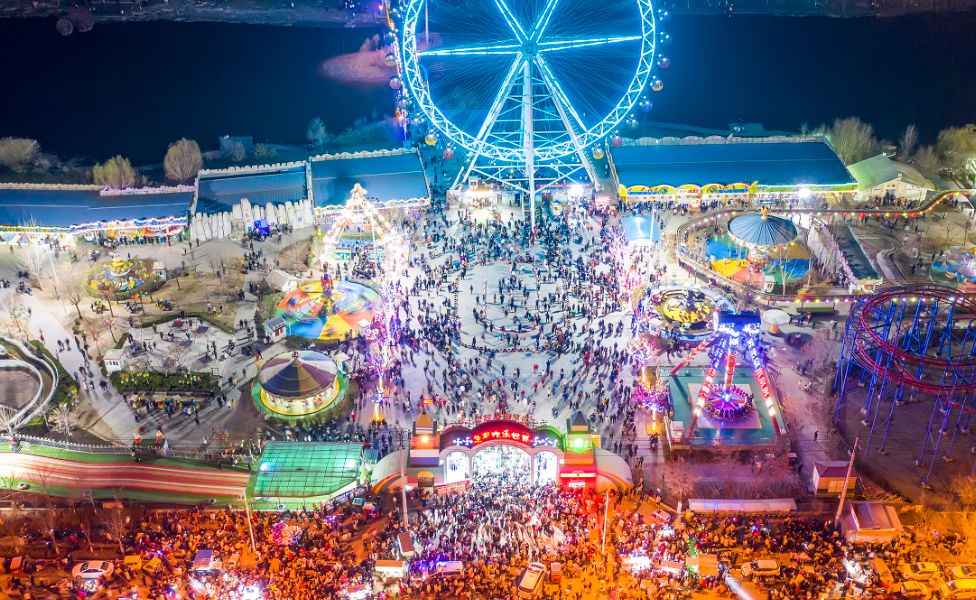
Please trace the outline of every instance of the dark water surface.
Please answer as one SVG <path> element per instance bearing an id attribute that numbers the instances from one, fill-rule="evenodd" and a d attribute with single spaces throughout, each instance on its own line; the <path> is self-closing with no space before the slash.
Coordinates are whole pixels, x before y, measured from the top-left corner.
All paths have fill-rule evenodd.
<path id="1" fill-rule="evenodd" d="M 220 134 L 253 135 L 257 141 L 302 142 L 308 119 L 320 114 L 332 132 L 346 128 L 358 117 L 392 112 L 392 93 L 387 86 L 365 87 L 335 84 L 318 74 L 320 62 L 338 53 L 355 52 L 371 30 L 292 28 L 212 23 L 153 22 L 98 25 L 89 33 L 61 38 L 50 20 L 1 20 L 0 29 L 0 136 L 14 135 L 38 138 L 44 148 L 64 156 L 87 155 L 100 159 L 120 152 L 138 163 L 159 162 L 168 143 L 183 136 L 198 139 L 205 148 L 213 148 Z M 763 122 L 769 129 L 797 130 L 802 122 L 812 125 L 853 114 L 873 123 L 881 136 L 895 140 L 906 123 L 918 123 L 924 141 L 932 141 L 940 128 L 976 121 L 976 13 L 880 19 L 793 18 L 758 16 L 681 16 L 668 26 L 675 42 L 663 50 L 671 59 L 671 68 L 662 72 L 666 90 L 652 95 L 655 107 L 649 119 L 719 128 L 734 120 Z"/>

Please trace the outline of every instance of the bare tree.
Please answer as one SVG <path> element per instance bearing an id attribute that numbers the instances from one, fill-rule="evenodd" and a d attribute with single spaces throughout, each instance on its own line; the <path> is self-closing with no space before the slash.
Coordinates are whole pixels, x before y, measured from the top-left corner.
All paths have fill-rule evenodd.
<path id="1" fill-rule="evenodd" d="M 976 505 L 976 477 L 969 475 L 957 477 L 954 481 L 951 487 L 961 504 L 964 511 L 967 515 Z"/>
<path id="2" fill-rule="evenodd" d="M 925 176 L 929 178 L 933 178 L 937 176 L 939 172 L 941 164 L 937 150 L 932 145 L 920 147 L 915 153 L 912 161 L 917 170 Z"/>
<path id="3" fill-rule="evenodd" d="M 201 150 L 199 144 L 195 141 L 184 138 L 170 145 L 164 159 L 164 167 L 167 179 L 182 183 L 192 180 L 201 168 L 203 163 Z"/>
<path id="4" fill-rule="evenodd" d="M 682 501 L 690 496 L 694 491 L 695 485 L 692 479 L 676 465 L 672 463 L 668 465 L 664 468 L 665 479 L 664 480 L 664 485 L 675 497 L 675 501 Z"/>
<path id="5" fill-rule="evenodd" d="M 918 142 L 918 130 L 916 124 L 908 124 L 902 134 L 899 141 L 899 147 L 898 156 L 901 161 L 906 162 L 911 158 Z"/>
<path id="6" fill-rule="evenodd" d="M 110 539 L 118 544 L 120 552 L 124 556 L 125 550 L 122 541 L 129 530 L 130 517 L 125 510 L 120 499 L 116 497 L 112 508 L 102 511 L 100 515 L 100 520 Z"/>
<path id="7" fill-rule="evenodd" d="M 43 533 L 49 536 L 57 556 L 60 556 L 60 551 L 55 534 L 55 529 L 58 524 L 58 513 L 53 506 L 50 505 L 50 497 L 46 497 L 45 501 L 46 507 L 39 511 L 35 512 L 35 518 L 39 527 Z"/>
<path id="8" fill-rule="evenodd" d="M 121 189 L 133 187 L 137 181 L 137 174 L 130 161 L 126 158 L 119 155 L 95 166 L 93 170 L 93 179 L 96 184 L 115 189 Z"/>
<path id="9" fill-rule="evenodd" d="M 877 153 L 880 145 L 874 135 L 873 126 L 860 120 L 856 116 L 835 120 L 829 131 L 828 136 L 831 145 L 845 164 L 851 164 L 869 157 Z"/>
<path id="10" fill-rule="evenodd" d="M 36 158 L 40 150 L 40 146 L 36 140 L 24 138 L 5 137 L 0 139 L 0 166 L 3 166 L 17 173 L 23 172 Z"/>
<path id="11" fill-rule="evenodd" d="M 44 248 L 36 244 L 28 244 L 24 250 L 20 253 L 19 262 L 29 274 L 33 281 L 40 285 L 45 271 L 50 264 L 50 258 Z"/>
<path id="12" fill-rule="evenodd" d="M 8 331 L 13 335 L 12 330 L 9 325 L 13 324 L 16 328 L 19 334 L 29 337 L 29 331 L 25 330 L 27 320 L 28 316 L 27 307 L 24 306 L 21 294 L 7 294 L 0 297 L 0 314 L 6 313 L 6 320 L 8 324 Z"/>
<path id="13" fill-rule="evenodd" d="M 69 438 L 76 423 L 76 418 L 74 413 L 73 406 L 69 403 L 64 403 L 54 408 L 49 414 L 47 420 L 53 430 Z"/>
<path id="14" fill-rule="evenodd" d="M 306 139 L 320 148 L 322 147 L 328 135 L 325 125 L 320 117 L 315 117 L 309 122 L 306 133 Z"/>

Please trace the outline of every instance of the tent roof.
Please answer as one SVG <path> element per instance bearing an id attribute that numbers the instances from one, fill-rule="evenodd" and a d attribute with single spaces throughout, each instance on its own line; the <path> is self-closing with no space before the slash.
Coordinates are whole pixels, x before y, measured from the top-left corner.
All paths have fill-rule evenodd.
<path id="1" fill-rule="evenodd" d="M 416 150 L 394 150 L 330 155 L 311 158 L 312 183 L 315 201 L 317 206 L 342 205 L 348 198 L 350 192 L 357 182 L 368 191 L 368 199 L 381 202 L 429 198 L 430 194 L 422 162 Z"/>
<path id="2" fill-rule="evenodd" d="M 796 186 L 807 185 L 830 186 L 852 185 L 855 181 L 831 148 L 824 142 L 759 142 L 662 144 L 613 147 L 611 153 L 619 182 L 625 186 L 644 185 L 648 186 L 665 185 L 677 186 L 688 184 L 703 186 L 709 184 L 758 183 L 767 186 Z"/>
<path id="3" fill-rule="evenodd" d="M 886 184 L 899 178 L 899 172 L 892 160 L 883 153 L 849 165 L 848 169 L 857 182 L 859 190 L 865 190 Z"/>
<path id="4" fill-rule="evenodd" d="M 306 398 L 314 395 L 334 384 L 338 371 L 337 365 L 333 359 L 321 353 L 313 351 L 284 352 L 267 361 L 258 374 L 260 385 L 266 392 L 278 396 L 290 398 Z"/>
<path id="5" fill-rule="evenodd" d="M 192 192 L 100 196 L 98 191 L 86 190 L 47 190 L 3 189 L 0 193 L 0 225 L 16 226 L 34 222 L 39 226 L 58 227 L 67 227 L 104 220 L 108 221 L 182 216 L 186 214 L 192 198 Z"/>
<path id="6" fill-rule="evenodd" d="M 798 234 L 796 227 L 790 220 L 772 215 L 764 215 L 757 213 L 753 213 L 733 217 L 728 224 L 728 229 L 731 236 L 739 243 L 749 246 L 769 247 L 782 246 L 790 243 L 796 239 Z"/>

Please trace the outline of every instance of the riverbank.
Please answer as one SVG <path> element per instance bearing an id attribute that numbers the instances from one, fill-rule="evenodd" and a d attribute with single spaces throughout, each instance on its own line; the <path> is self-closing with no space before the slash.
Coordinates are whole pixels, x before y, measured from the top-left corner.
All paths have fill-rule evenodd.
<path id="1" fill-rule="evenodd" d="M 212 0 L 143 0 L 144 6 L 125 1 L 107 0 L 93 0 L 89 3 L 96 24 L 145 21 L 214 22 L 263 25 L 333 28 L 367 28 L 385 25 L 385 15 L 373 4 L 360 2 L 356 9 L 341 8 L 340 0 L 226 0 L 216 7 Z M 933 0 L 923 3 L 906 0 L 750 0 L 679 1 L 668 7 L 675 14 L 700 15 L 767 15 L 797 17 L 892 17 L 913 14 L 934 14 L 966 11 L 976 9 L 976 0 Z M 56 0 L 43 0 L 30 3 L 0 3 L 0 18 L 46 18 L 71 17 Z"/>

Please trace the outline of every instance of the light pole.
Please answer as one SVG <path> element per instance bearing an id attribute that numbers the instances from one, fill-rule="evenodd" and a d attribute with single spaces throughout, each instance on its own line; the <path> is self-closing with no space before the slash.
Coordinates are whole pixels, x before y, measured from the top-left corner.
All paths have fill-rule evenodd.
<path id="1" fill-rule="evenodd" d="M 251 513 L 247 497 L 247 492 L 246 489 L 242 495 L 244 503 L 252 551 L 256 560 L 259 558 L 256 546 L 251 517 Z"/>
<path id="2" fill-rule="evenodd" d="M 406 442 L 406 431 L 401 429 L 401 450 L 400 463 L 401 489 L 403 520 L 403 525 L 406 529 L 408 522 L 407 498 L 406 493 L 406 456 L 408 449 Z"/>
<path id="3" fill-rule="evenodd" d="M 859 436 L 856 436 L 852 449 L 843 487 L 839 501 L 838 507 L 834 519 L 834 526 L 837 527 L 840 521 L 848 489 L 849 481 L 852 474 L 856 452 L 858 448 L 859 440 Z"/>

